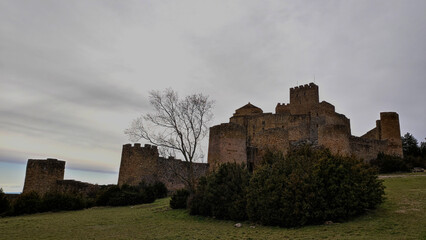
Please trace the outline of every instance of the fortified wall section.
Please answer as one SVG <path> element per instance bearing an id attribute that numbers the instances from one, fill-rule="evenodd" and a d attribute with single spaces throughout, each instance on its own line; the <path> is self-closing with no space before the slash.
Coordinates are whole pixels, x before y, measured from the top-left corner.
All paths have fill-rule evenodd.
<path id="1" fill-rule="evenodd" d="M 166 159 L 161 157 L 158 160 L 158 165 L 159 167 L 158 172 L 158 176 L 159 176 L 158 180 L 164 183 L 169 191 L 174 191 L 185 187 L 185 183 L 183 179 L 187 178 L 188 174 L 189 167 L 189 163 L 172 157 Z M 208 170 L 208 164 L 204 163 L 193 163 L 192 165 L 194 177 L 197 179 L 203 176 L 205 176 Z"/>
<path id="2" fill-rule="evenodd" d="M 184 179 L 188 179 L 188 175 L 189 163 L 176 159 L 172 157 L 166 158 L 159 157 L 159 153 L 157 147 L 152 145 L 146 144 L 142 148 L 140 143 L 135 143 L 133 146 L 130 144 L 123 145 L 122 158 L 120 167 L 118 185 L 121 186 L 124 184 L 133 185 L 138 185 L 142 180 L 148 183 L 152 183 L 159 180 L 165 184 L 169 191 L 173 191 L 184 187 L 185 185 Z M 192 167 L 193 167 L 194 176 L 197 178 L 205 175 L 208 169 L 208 164 L 202 163 L 193 163 Z"/>
<path id="3" fill-rule="evenodd" d="M 301 86 L 293 87 L 295 88 L 290 88 L 290 110 L 291 114 L 295 115 L 304 114 L 308 114 L 310 110 L 314 108 L 315 106 L 319 104 L 319 91 L 318 86 L 313 83 L 309 83 L 311 84 L 306 84 Z"/>
<path id="4" fill-rule="evenodd" d="M 380 115 L 380 120 L 381 140 L 387 140 L 388 142 L 388 148 L 386 152 L 384 153 L 391 155 L 396 155 L 401 156 L 403 155 L 400 129 L 399 120 L 399 116 L 397 113 L 393 112 L 381 112 Z"/>
<path id="5" fill-rule="evenodd" d="M 27 163 L 26 174 L 24 186 L 23 193 L 26 193 L 34 191 L 42 195 L 50 191 L 54 191 L 56 188 L 56 184 L 57 180 L 64 180 L 65 165 L 65 161 L 61 161 L 56 159 L 49 158 L 45 160 L 29 159 Z"/>
<path id="6" fill-rule="evenodd" d="M 142 148 L 140 143 L 135 143 L 133 147 L 131 144 L 123 145 L 122 154 L 119 173 L 118 184 L 120 187 L 124 184 L 133 185 L 138 185 L 142 181 L 150 183 L 158 179 L 158 161 L 159 155 L 157 147 L 147 144 Z"/>
<path id="7" fill-rule="evenodd" d="M 246 129 L 242 126 L 238 124 L 232 123 L 227 123 L 219 125 L 210 128 L 209 145 L 208 156 L 209 170 L 214 171 L 218 166 L 220 164 L 228 162 L 234 163 L 246 163 L 247 157 L 246 133 Z"/>
<path id="8" fill-rule="evenodd" d="M 402 143 L 400 135 L 399 115 L 394 112 L 380 112 L 380 120 L 376 120 L 376 127 L 369 131 L 359 138 L 367 140 L 377 140 L 386 141 L 386 146 L 382 152 L 389 155 L 403 156 Z"/>
<path id="9" fill-rule="evenodd" d="M 348 130 L 345 125 L 324 125 L 319 127 L 318 139 L 318 144 L 325 147 L 330 149 L 331 152 L 335 154 L 346 155 L 350 155 L 351 151 L 349 139 Z"/>
<path id="10" fill-rule="evenodd" d="M 102 186 L 73 180 L 64 180 L 65 165 L 65 161 L 49 158 L 44 160 L 34 159 L 29 159 L 27 163 L 27 167 L 24 186 L 23 193 L 36 192 L 41 196 L 48 192 L 56 192 L 67 193 L 77 195 L 90 196 L 94 197 L 95 192 Z"/>
<path id="11" fill-rule="evenodd" d="M 208 160 L 211 169 L 216 168 L 219 164 L 227 162 L 247 163 L 256 165 L 262 157 L 266 149 L 276 149 L 285 153 L 293 146 L 297 146 L 304 142 L 327 147 L 334 153 L 345 155 L 353 154 L 368 161 L 376 157 L 379 152 L 384 152 L 385 154 L 402 156 L 402 143 L 400 137 L 399 114 L 392 112 L 384 112 L 380 114 L 380 119 L 376 123 L 376 127 L 361 137 L 356 137 L 351 135 L 350 121 L 345 115 L 337 113 L 333 105 L 325 101 L 319 102 L 319 87 L 313 83 L 290 88 L 290 104 L 280 103 L 276 105 L 275 113 L 263 113 L 263 110 L 250 103 L 236 110 L 230 119 L 230 123 L 221 124 L 210 128 L 210 138 Z"/>

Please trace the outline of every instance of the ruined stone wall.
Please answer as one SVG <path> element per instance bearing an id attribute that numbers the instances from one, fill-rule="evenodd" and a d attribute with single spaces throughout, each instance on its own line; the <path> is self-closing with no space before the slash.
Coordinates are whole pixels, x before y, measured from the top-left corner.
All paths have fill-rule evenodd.
<path id="1" fill-rule="evenodd" d="M 216 169 L 218 165 L 227 162 L 246 163 L 247 159 L 246 146 L 246 129 L 242 126 L 238 124 L 232 123 L 226 123 L 224 124 L 218 125 L 210 128 L 209 144 L 208 155 L 209 169 L 212 171 Z"/>
<path id="2" fill-rule="evenodd" d="M 158 162 L 159 169 L 158 176 L 159 176 L 158 180 L 164 183 L 169 191 L 175 191 L 185 187 L 185 180 L 189 179 L 188 171 L 189 163 L 187 162 L 176 159 L 170 157 L 166 159 L 159 157 Z M 193 163 L 192 165 L 194 177 L 197 179 L 201 177 L 201 176 L 205 176 L 208 170 L 208 164 L 204 163 Z"/>
<path id="3" fill-rule="evenodd" d="M 360 137 L 351 136 L 350 139 L 351 153 L 359 158 L 363 159 L 364 161 L 368 162 L 373 159 L 377 158 L 377 155 L 381 152 L 385 152 L 387 147 L 387 141 L 368 139 Z"/>
<path id="4" fill-rule="evenodd" d="M 74 180 L 57 180 L 56 182 L 56 186 L 54 191 L 75 195 L 80 195 L 84 197 L 88 197 L 95 198 L 98 190 L 102 187 L 102 185 L 92 184 L 85 182 L 78 181 Z"/>
<path id="5" fill-rule="evenodd" d="M 45 160 L 28 159 L 23 193 L 27 193 L 33 191 L 38 192 L 41 196 L 47 192 L 55 190 L 57 180 L 64 180 L 65 161 L 61 161 L 56 159 L 49 159 L 49 158 Z"/>
<path id="6" fill-rule="evenodd" d="M 156 146 L 152 146 L 147 144 L 143 147 L 138 143 L 135 143 L 133 147 L 129 144 L 123 145 L 122 155 L 121 160 L 118 183 L 119 186 L 124 185 L 123 184 L 136 185 L 143 181 L 150 183 L 154 181 L 157 177 L 158 171 L 158 166 L 157 166 L 159 155 L 158 150 Z"/>
<path id="7" fill-rule="evenodd" d="M 376 127 L 374 128 L 363 135 L 362 134 L 361 138 L 365 139 L 380 140 L 380 132 L 378 128 Z"/>

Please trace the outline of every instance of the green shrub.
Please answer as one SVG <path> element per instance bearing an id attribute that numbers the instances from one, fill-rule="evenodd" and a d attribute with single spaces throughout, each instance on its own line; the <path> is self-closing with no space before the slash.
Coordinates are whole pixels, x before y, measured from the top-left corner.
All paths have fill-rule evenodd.
<path id="1" fill-rule="evenodd" d="M 155 201 L 159 197 L 164 197 L 167 193 L 167 189 L 163 183 L 159 182 L 152 184 L 146 184 L 145 182 L 141 182 L 138 186 L 134 186 L 124 185 L 120 187 L 116 186 L 108 186 L 100 190 L 97 197 L 96 201 L 96 205 L 101 206 L 123 206 L 140 204 L 147 203 L 151 203 Z"/>
<path id="2" fill-rule="evenodd" d="M 154 194 L 156 199 L 167 197 L 168 190 L 164 183 L 159 181 L 157 181 L 152 185 Z"/>
<path id="3" fill-rule="evenodd" d="M 383 201 L 384 188 L 381 181 L 377 179 L 377 175 L 374 169 L 357 159 L 332 155 L 328 150 L 312 150 L 308 148 L 302 148 L 291 152 L 285 157 L 279 154 L 267 153 L 265 164 L 256 171 L 250 182 L 247 198 L 247 212 L 250 220 L 267 225 L 274 225 L 290 227 L 321 223 L 328 220 L 335 221 L 341 221 L 360 214 L 367 209 L 373 209 Z"/>
<path id="4" fill-rule="evenodd" d="M 187 207 L 187 203 L 190 193 L 188 190 L 184 189 L 178 189 L 172 196 L 170 202 L 170 207 L 173 209 L 186 209 Z"/>
<path id="5" fill-rule="evenodd" d="M 2 188 L 0 188 L 0 216 L 1 216 L 10 210 L 10 203 L 6 196 L 6 194 L 4 193 Z"/>
<path id="6" fill-rule="evenodd" d="M 120 192 L 120 187 L 119 187 L 116 185 L 113 185 L 109 186 L 105 186 L 100 189 L 98 193 L 98 195 L 95 202 L 97 206 L 107 206 L 109 201 L 112 197 Z"/>
<path id="7" fill-rule="evenodd" d="M 14 201 L 13 208 L 13 215 L 30 214 L 40 212 L 42 209 L 42 202 L 40 196 L 35 192 L 32 192 L 28 193 L 22 194 Z"/>
<path id="8" fill-rule="evenodd" d="M 380 173 L 404 172 L 405 172 L 409 171 L 411 167 L 407 164 L 406 159 L 402 159 L 401 157 L 395 156 L 387 155 L 383 153 L 379 153 L 376 159 L 371 160 L 370 163 L 373 166 L 377 167 Z"/>
<path id="9" fill-rule="evenodd" d="M 65 210 L 67 211 L 74 210 L 78 210 L 86 208 L 86 203 L 84 199 L 82 197 L 78 196 L 74 196 L 69 194 L 56 192 L 49 192 L 51 193 L 47 193 L 43 196 L 42 201 L 41 211 L 61 211 Z"/>
<path id="10" fill-rule="evenodd" d="M 243 220 L 247 218 L 246 211 L 246 194 L 250 176 L 246 167 L 233 163 L 227 163 L 221 165 L 217 171 L 204 178 L 199 181 L 198 186 L 194 195 L 190 202 L 190 213 L 215 217 L 221 219 Z"/>

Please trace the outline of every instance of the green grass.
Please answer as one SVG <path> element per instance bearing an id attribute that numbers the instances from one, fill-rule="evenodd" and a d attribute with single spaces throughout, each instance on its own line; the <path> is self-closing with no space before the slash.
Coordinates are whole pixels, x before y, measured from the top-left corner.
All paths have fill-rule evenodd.
<path id="1" fill-rule="evenodd" d="M 80 211 L 53 213 L 46 213 L 0 219 L 0 239 L 384 239 L 426 239 L 426 174 L 411 174 L 401 177 L 385 178 L 385 182 L 387 199 L 378 209 L 345 223 L 337 223 L 329 225 L 321 225 L 290 229 L 285 229 L 274 227 L 257 226 L 250 229 L 250 222 L 243 222 L 243 227 L 239 228 L 232 227 L 236 222 L 218 220 L 204 217 L 190 216 L 185 210 L 173 210 L 168 207 L 168 199 L 161 199 L 152 204 L 140 205 L 131 207 L 101 208 L 94 208 Z"/>

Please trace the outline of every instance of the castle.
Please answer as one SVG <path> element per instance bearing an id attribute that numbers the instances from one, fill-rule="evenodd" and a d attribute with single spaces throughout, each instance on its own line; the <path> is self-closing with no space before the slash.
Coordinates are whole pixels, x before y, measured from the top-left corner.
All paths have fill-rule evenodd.
<path id="1" fill-rule="evenodd" d="M 380 120 L 376 120 L 376 127 L 360 137 L 351 135 L 350 121 L 345 115 L 336 113 L 333 105 L 325 101 L 319 102 L 319 87 L 313 83 L 290 88 L 290 104 L 276 104 L 275 113 L 265 113 L 259 108 L 249 103 L 235 111 L 229 122 L 214 126 L 210 128 L 208 155 L 208 163 L 193 163 L 195 177 L 203 176 L 209 171 L 214 171 L 220 164 L 228 162 L 245 163 L 251 169 L 256 168 L 267 150 L 276 150 L 286 153 L 291 147 L 307 143 L 328 148 L 335 154 L 348 155 L 354 155 L 367 161 L 376 158 L 378 153 L 382 152 L 390 155 L 402 156 L 402 145 L 398 114 L 394 112 L 380 112 Z M 139 143 L 123 145 L 118 182 L 119 187 L 124 184 L 136 185 L 142 180 L 147 182 L 158 181 L 164 182 L 167 188 L 172 191 L 184 187 L 185 183 L 182 176 L 186 176 L 188 169 L 188 163 L 171 157 L 167 158 L 160 157 L 157 147 L 146 144 L 143 148 Z M 24 192 L 36 191 L 42 193 L 53 190 L 60 191 L 88 193 L 99 186 L 72 180 L 64 180 L 64 174 L 65 162 L 54 159 L 40 160 L 33 160 L 29 159 L 27 165 L 27 169 Z"/>
<path id="2" fill-rule="evenodd" d="M 285 153 L 293 146 L 301 142 L 327 147 L 335 154 L 348 155 L 354 155 L 367 161 L 376 158 L 379 152 L 391 155 L 402 156 L 402 145 L 398 114 L 394 112 L 380 112 L 380 120 L 376 120 L 376 127 L 360 137 L 351 136 L 350 120 L 345 115 L 336 113 L 333 105 L 325 101 L 319 102 L 319 88 L 315 83 L 290 88 L 290 104 L 276 104 L 275 113 L 265 113 L 259 108 L 249 103 L 235 111 L 229 122 L 214 126 L 210 128 L 208 160 L 210 170 L 214 170 L 219 165 L 225 162 L 245 163 L 251 168 L 256 167 L 266 150 L 277 150 Z"/>

